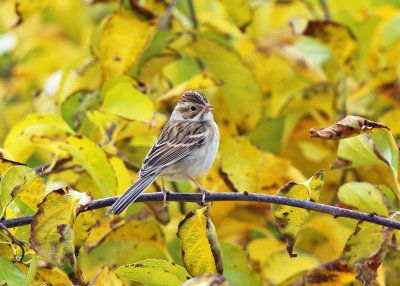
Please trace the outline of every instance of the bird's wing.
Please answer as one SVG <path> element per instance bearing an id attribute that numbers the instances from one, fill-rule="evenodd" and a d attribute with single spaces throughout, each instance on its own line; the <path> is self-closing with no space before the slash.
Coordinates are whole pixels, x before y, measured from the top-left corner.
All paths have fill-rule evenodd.
<path id="1" fill-rule="evenodd" d="M 170 120 L 164 127 L 160 136 L 160 137 L 150 150 L 143 162 L 142 167 L 137 175 L 142 177 L 150 174 L 164 167 L 174 163 L 185 157 L 193 150 L 207 141 L 208 133 L 204 123 L 179 121 L 175 120 Z"/>

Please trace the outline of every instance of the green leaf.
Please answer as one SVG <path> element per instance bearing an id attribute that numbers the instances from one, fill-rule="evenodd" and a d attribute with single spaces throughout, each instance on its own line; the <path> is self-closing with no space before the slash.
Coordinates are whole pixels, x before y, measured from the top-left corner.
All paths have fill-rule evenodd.
<path id="1" fill-rule="evenodd" d="M 36 254 L 34 254 L 31 262 L 30 263 L 29 269 L 24 282 L 24 286 L 28 286 L 32 285 L 32 282 L 35 276 L 38 263 L 39 256 Z"/>
<path id="2" fill-rule="evenodd" d="M 95 198 L 109 197 L 115 194 L 117 190 L 116 179 L 113 169 L 107 158 L 105 152 L 95 143 L 86 137 L 84 136 L 70 136 L 60 145 L 60 149 L 64 150 L 74 157 L 74 158 L 90 175 L 102 192 L 102 194 L 93 194 Z"/>
<path id="3" fill-rule="evenodd" d="M 148 259 L 140 261 L 133 264 L 121 266 L 115 272 L 118 276 L 124 278 L 128 278 L 150 286 L 153 285 L 180 285 L 187 280 L 191 278 L 188 272 L 183 267 L 178 265 L 173 262 L 157 259 Z"/>
<path id="4" fill-rule="evenodd" d="M 343 184 L 338 191 L 338 196 L 339 200 L 348 206 L 356 209 L 362 212 L 374 212 L 382 216 L 388 216 L 391 210 L 385 195 L 380 188 L 380 186 L 376 186 L 372 184 L 365 182 L 351 182 Z"/>
<path id="5" fill-rule="evenodd" d="M 126 77 L 121 77 L 113 80 L 106 83 L 104 99 L 102 106 L 103 110 L 109 113 L 117 115 L 130 120 L 136 120 L 144 122 L 149 122 L 153 116 L 155 111 L 152 101 L 133 86 L 132 81 Z"/>
<path id="6" fill-rule="evenodd" d="M 298 255 L 293 253 L 293 248 L 297 235 L 301 228 L 308 219 L 310 214 L 310 210 L 277 204 L 273 204 L 271 206 L 278 228 L 281 233 L 287 240 L 287 250 L 291 258 Z M 317 202 L 324 183 L 324 171 L 320 170 L 305 183 L 298 183 L 290 182 L 278 191 L 277 195 L 280 196 L 302 200 L 306 201 Z"/>
<path id="7" fill-rule="evenodd" d="M 222 250 L 224 254 L 224 272 L 223 276 L 227 278 L 233 285 L 263 285 L 261 277 L 254 271 L 250 268 L 248 260 L 248 253 L 241 247 L 237 245 L 226 242 L 221 243 Z"/>
<path id="8" fill-rule="evenodd" d="M 215 77 L 217 82 L 222 82 L 220 89 L 224 98 L 229 115 L 241 132 L 245 132 L 250 130 L 255 127 L 261 118 L 262 112 L 262 94 L 254 77 L 250 71 L 243 63 L 237 54 L 217 43 L 205 37 L 199 36 L 197 40 L 192 46 L 193 49 Z"/>
<path id="9" fill-rule="evenodd" d="M 26 166 L 19 165 L 21 166 L 14 166 L 8 169 L 5 173 L 1 180 L 0 187 L 1 202 L 0 217 L 3 216 L 6 209 L 9 203 L 19 194 L 26 189 L 28 185 L 32 183 L 39 175 L 32 169 Z"/>
<path id="10" fill-rule="evenodd" d="M 81 91 L 77 91 L 69 96 L 62 102 L 61 107 L 61 112 L 63 119 L 67 122 L 69 126 L 75 130 L 78 130 L 85 116 L 86 111 L 97 104 L 100 98 L 99 93 Z"/>
<path id="11" fill-rule="evenodd" d="M 0 281 L 1 285 L 16 286 L 24 285 L 25 276 L 19 269 L 19 268 L 8 259 L 6 257 L 0 256 Z"/>
<path id="12" fill-rule="evenodd" d="M 365 285 L 371 284 L 377 277 L 377 270 L 383 261 L 387 253 L 389 244 L 391 241 L 393 230 L 387 227 L 363 221 L 360 221 L 357 225 L 354 232 L 347 241 L 343 251 L 343 257 L 347 260 L 348 264 L 358 271 L 359 274 L 356 278 L 363 281 Z"/>
<path id="13" fill-rule="evenodd" d="M 193 276 L 198 276 L 207 273 L 223 273 L 222 251 L 217 238 L 215 228 L 208 215 L 208 207 L 204 207 L 195 210 L 187 214 L 183 220 L 179 224 L 177 235 L 182 240 L 181 249 L 182 259 L 187 270 Z"/>
<path id="14" fill-rule="evenodd" d="M 37 213 L 33 217 L 30 243 L 35 252 L 49 262 L 53 263 L 59 268 L 66 272 L 72 281 L 75 281 L 77 274 L 77 270 L 74 239 L 73 224 L 78 213 L 89 205 L 92 200 L 92 198 L 83 193 L 71 190 L 65 192 L 61 190 L 54 191 L 47 195 L 43 201 L 39 206 Z"/>

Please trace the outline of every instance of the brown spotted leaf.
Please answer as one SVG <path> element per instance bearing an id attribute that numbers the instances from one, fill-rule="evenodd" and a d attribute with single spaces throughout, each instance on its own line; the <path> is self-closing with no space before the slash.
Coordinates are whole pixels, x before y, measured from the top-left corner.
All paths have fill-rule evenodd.
<path id="1" fill-rule="evenodd" d="M 323 128 L 316 130 L 312 128 L 309 130 L 311 137 L 319 137 L 324 139 L 337 140 L 346 138 L 358 135 L 374 128 L 385 128 L 389 130 L 389 128 L 381 123 L 368 120 L 362 117 L 358 116 L 349 115 L 344 118 L 336 123 L 326 128 Z"/>
<path id="2" fill-rule="evenodd" d="M 222 252 L 221 247 L 218 241 L 214 225 L 208 215 L 208 207 L 202 207 L 187 214 L 183 220 L 179 224 L 177 235 L 181 240 L 181 249 L 182 259 L 189 273 L 193 276 L 197 276 L 208 273 L 218 273 L 222 274 L 223 270 Z"/>
<path id="3" fill-rule="evenodd" d="M 335 260 L 321 264 L 314 268 L 310 270 L 304 275 L 293 283 L 294 284 L 290 284 L 294 286 L 307 285 L 327 285 L 325 286 L 344 285 L 351 282 L 355 280 L 356 271 L 349 267 L 344 259 L 337 259 Z"/>
<path id="4" fill-rule="evenodd" d="M 35 252 L 49 262 L 54 264 L 68 275 L 72 282 L 78 280 L 77 267 L 75 253 L 75 240 L 73 226 L 75 220 L 79 212 L 87 207 L 93 199 L 84 193 L 80 193 L 73 190 L 69 190 L 65 191 L 61 189 L 52 192 L 46 196 L 42 203 L 38 205 L 38 210 L 34 216 L 31 227 L 30 243 Z"/>
<path id="5" fill-rule="evenodd" d="M 173 262 L 168 261 L 159 259 L 146 259 L 132 264 L 124 265 L 118 268 L 115 272 L 119 277 L 124 278 L 132 279 L 145 285 L 152 286 L 164 285 L 167 286 L 179 286 L 184 282 L 191 278 L 191 277 L 184 267 L 180 266 Z"/>
<path id="6" fill-rule="evenodd" d="M 353 34 L 349 28 L 341 24 L 330 21 L 324 21 L 318 20 L 316 21 L 309 21 L 308 25 L 305 30 L 304 34 L 308 36 L 314 37 L 319 40 L 329 48 L 339 65 L 344 71 L 349 72 L 353 71 L 353 66 L 352 61 L 356 51 L 357 46 L 357 42 Z"/>
<path id="7" fill-rule="evenodd" d="M 281 233 L 287 240 L 287 250 L 291 258 L 298 255 L 293 253 L 293 248 L 297 235 L 301 228 L 308 219 L 310 211 L 306 209 L 297 208 L 290 206 L 276 204 L 272 204 L 272 209 L 278 228 Z M 277 195 L 290 198 L 314 202 L 318 201 L 319 195 L 324 183 L 324 171 L 320 170 L 305 183 L 298 183 L 290 182 L 283 187 L 278 191 Z"/>
<path id="8" fill-rule="evenodd" d="M 393 230 L 387 227 L 361 221 L 358 223 L 354 232 L 349 238 L 344 249 L 343 254 L 349 265 L 353 267 L 358 273 L 357 279 L 363 281 L 365 285 L 370 285 L 377 277 L 377 269 L 382 263 L 387 253 L 389 244 L 392 238 Z"/>

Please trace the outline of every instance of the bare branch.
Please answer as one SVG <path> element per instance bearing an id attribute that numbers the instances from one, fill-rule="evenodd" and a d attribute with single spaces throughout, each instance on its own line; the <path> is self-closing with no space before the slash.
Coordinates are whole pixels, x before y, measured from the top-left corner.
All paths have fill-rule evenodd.
<path id="1" fill-rule="evenodd" d="M 244 192 L 242 193 L 220 193 L 206 194 L 206 202 L 217 201 L 242 201 L 255 202 L 272 203 L 286 205 L 320 212 L 333 215 L 335 218 L 340 217 L 345 217 L 377 224 L 400 230 L 400 222 L 381 217 L 373 213 L 366 213 L 355 211 L 333 206 L 289 198 L 278 196 Z M 188 202 L 201 202 L 202 198 L 202 194 L 176 193 L 168 193 L 167 198 L 168 201 Z M 33 216 L 28 216 L 24 217 L 14 218 L 2 221 L 3 225 L 9 228 L 30 224 L 32 221 Z M 102 208 L 110 206 L 116 201 L 118 197 L 111 197 L 93 201 L 89 206 L 87 210 L 90 210 Z M 159 201 L 163 201 L 163 194 L 158 192 L 156 193 L 143 193 L 135 202 Z"/>

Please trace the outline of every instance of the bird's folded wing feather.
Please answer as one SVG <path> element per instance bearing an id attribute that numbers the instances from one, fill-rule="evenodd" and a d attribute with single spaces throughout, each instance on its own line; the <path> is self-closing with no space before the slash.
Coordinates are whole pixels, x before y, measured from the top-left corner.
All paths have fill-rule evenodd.
<path id="1" fill-rule="evenodd" d="M 203 123 L 193 122 L 187 122 L 171 120 L 164 127 L 159 139 L 153 146 L 147 155 L 143 162 L 142 167 L 138 174 L 141 177 L 150 174 L 154 171 L 178 161 L 188 155 L 193 150 L 206 142 L 208 134 L 207 129 Z"/>

